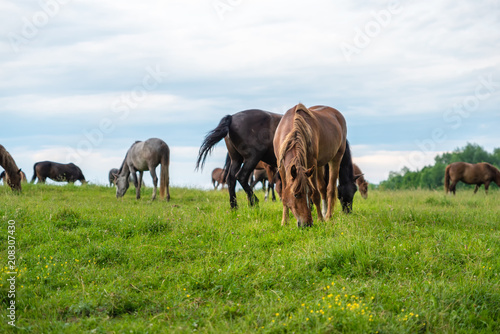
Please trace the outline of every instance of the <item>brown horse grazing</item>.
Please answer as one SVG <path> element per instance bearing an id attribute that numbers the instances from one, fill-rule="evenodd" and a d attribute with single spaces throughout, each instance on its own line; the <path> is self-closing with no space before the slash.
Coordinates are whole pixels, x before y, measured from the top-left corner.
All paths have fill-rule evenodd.
<path id="1" fill-rule="evenodd" d="M 0 178 L 4 184 L 8 184 L 7 173 L 6 175 L 5 171 L 2 171 L 2 173 L 0 173 Z M 20 175 L 22 184 L 23 183 L 27 183 L 27 177 L 24 171 L 20 170 Z"/>
<path id="2" fill-rule="evenodd" d="M 368 195 L 368 182 L 364 179 L 363 175 L 364 175 L 360 169 L 357 165 L 353 163 L 354 174 L 360 176 L 356 179 L 356 183 L 360 192 L 361 196 L 365 199 L 367 199 Z"/>
<path id="3" fill-rule="evenodd" d="M 0 144 L 0 165 L 4 168 L 6 176 L 4 180 L 4 184 L 8 184 L 12 190 L 21 191 L 21 180 L 22 176 L 21 175 L 22 171 L 17 166 L 14 160 L 8 151 Z"/>
<path id="4" fill-rule="evenodd" d="M 456 162 L 448 165 L 445 170 L 445 189 L 446 193 L 451 192 L 455 195 L 456 188 L 456 184 L 461 181 L 467 184 L 476 184 L 474 194 L 478 191 L 479 187 L 484 183 L 486 195 L 488 193 L 488 189 L 491 182 L 495 182 L 500 187 L 500 171 L 495 167 L 488 163 L 481 163 L 473 164 L 462 162 Z"/>
<path id="5" fill-rule="evenodd" d="M 55 181 L 60 182 L 66 182 L 73 183 L 79 180 L 83 184 L 87 183 L 83 174 L 79 167 L 72 163 L 64 164 L 48 161 L 42 161 L 34 164 L 34 174 L 31 180 L 31 184 L 35 182 L 36 178 L 38 178 L 38 183 L 45 183 L 46 179 L 49 178 Z"/>
<path id="6" fill-rule="evenodd" d="M 221 168 L 215 168 L 212 172 L 212 183 L 214 187 L 214 189 L 217 189 L 219 185 L 221 185 L 221 189 L 224 189 L 225 181 L 224 174 L 224 170 Z"/>
<path id="7" fill-rule="evenodd" d="M 204 163 L 207 156 L 218 142 L 224 138 L 228 152 L 230 160 L 226 179 L 229 191 L 231 208 L 237 208 L 236 191 L 235 193 L 236 181 L 240 183 L 246 193 L 250 205 L 254 205 L 258 200 L 251 188 L 248 181 L 255 167 L 261 160 L 272 166 L 277 166 L 276 159 L 273 149 L 273 140 L 275 131 L 281 119 L 282 115 L 256 109 L 252 109 L 239 112 L 233 115 L 228 115 L 222 118 L 218 126 L 207 134 L 200 148 L 196 164 L 196 169 L 203 168 Z"/>
<path id="8" fill-rule="evenodd" d="M 253 173 L 254 180 L 252 181 L 250 185 L 253 189 L 257 183 L 262 182 L 263 189 L 266 190 L 265 186 L 265 182 L 268 182 L 267 186 L 267 190 L 265 194 L 265 201 L 267 201 L 269 196 L 270 190 L 272 194 L 272 201 L 276 201 L 276 198 L 274 190 L 275 184 L 275 177 L 277 173 L 277 168 L 270 165 L 262 161 L 260 161 L 257 165 Z"/>
<path id="9" fill-rule="evenodd" d="M 323 220 L 321 209 L 321 196 L 326 199 L 328 208 L 326 214 L 327 219 L 331 218 L 334 210 L 340 166 L 346 147 L 347 129 L 345 119 L 339 111 L 333 108 L 324 106 L 316 106 L 308 109 L 304 105 L 300 104 L 286 111 L 276 131 L 273 143 L 282 182 L 282 194 L 283 208 L 282 225 L 288 222 L 288 212 L 289 208 L 297 219 L 298 226 L 312 226 L 312 219 L 309 201 L 311 197 L 317 209 L 318 219 Z M 324 167 L 329 164 L 330 175 L 327 190 L 324 178 Z M 351 168 L 350 177 L 352 180 L 354 176 Z M 355 187 L 354 180 L 351 184 Z"/>

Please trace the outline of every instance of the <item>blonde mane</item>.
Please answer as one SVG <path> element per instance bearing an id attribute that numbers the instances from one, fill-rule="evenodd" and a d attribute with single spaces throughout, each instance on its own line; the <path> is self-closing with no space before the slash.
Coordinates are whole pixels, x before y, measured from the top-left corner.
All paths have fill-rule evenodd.
<path id="1" fill-rule="evenodd" d="M 292 130 L 287 134 L 280 147 L 278 159 L 278 168 L 280 168 L 284 162 L 285 157 L 288 152 L 295 148 L 296 153 L 291 162 L 290 165 L 295 165 L 298 171 L 307 169 L 307 159 L 308 153 L 311 153 L 312 143 L 312 129 L 304 117 L 298 111 L 302 111 L 316 121 L 316 117 L 304 105 L 300 104 L 296 106 L 294 113 L 293 124 Z M 314 189 L 309 179 L 307 183 L 302 180 L 298 180 L 293 186 L 292 191 L 296 192 L 303 189 L 309 183 L 310 188 Z M 299 175 L 303 175 L 303 173 L 299 173 Z"/>

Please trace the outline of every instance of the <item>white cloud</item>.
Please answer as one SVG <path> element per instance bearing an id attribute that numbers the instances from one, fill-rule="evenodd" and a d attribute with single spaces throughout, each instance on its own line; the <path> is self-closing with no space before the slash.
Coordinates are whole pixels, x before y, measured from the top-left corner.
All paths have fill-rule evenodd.
<path id="1" fill-rule="evenodd" d="M 150 138 L 153 130 L 177 139 L 175 154 L 179 155 L 172 174 L 184 184 L 205 184 L 205 172 L 183 176 L 192 160 L 193 167 L 197 150 L 193 146 L 193 132 L 201 137 L 215 126 L 223 115 L 251 108 L 260 108 L 282 113 L 298 102 L 309 104 L 328 104 L 344 112 L 352 125 L 348 133 L 356 133 L 352 127 L 370 122 L 381 131 L 364 127 L 365 132 L 390 133 L 389 127 L 407 126 L 408 117 L 425 119 L 442 113 L 473 94 L 480 77 L 492 75 L 494 82 L 500 82 L 498 1 L 491 0 L 479 3 L 441 0 L 430 3 L 400 1 L 401 11 L 391 16 L 388 25 L 379 22 L 381 13 L 389 9 L 390 1 L 352 1 L 343 3 L 320 0 L 308 2 L 266 1 L 262 0 L 234 2 L 232 10 L 225 12 L 222 19 L 209 0 L 151 2 L 121 1 L 119 5 L 113 1 L 86 1 L 69 1 L 14 52 L 7 37 L 9 33 L 22 34 L 26 20 L 30 21 L 41 8 L 37 1 L 7 1 L 0 12 L 3 36 L 0 46 L 3 58 L 0 68 L 0 114 L 4 123 L 22 118 L 25 136 L 4 128 L 0 136 L 15 136 L 20 146 L 31 148 L 24 164 L 32 164 L 34 159 L 63 159 L 58 146 L 51 148 L 44 140 L 47 133 L 68 145 L 76 145 L 85 139 L 83 133 L 95 126 L 104 116 L 116 121 L 117 129 L 106 136 L 106 143 L 94 149 L 84 170 L 98 181 L 110 164 L 120 163 L 121 155 L 108 150 L 110 146 L 127 148 L 136 139 Z M 366 164 L 368 179 L 375 183 L 385 178 L 390 170 L 398 170 L 401 157 L 410 160 L 415 143 L 389 151 L 392 144 L 406 141 L 401 138 L 370 138 L 369 133 L 361 144 L 371 146 L 373 140 L 382 140 L 388 151 L 374 150 L 355 154 Z M 149 67 L 157 67 L 168 74 L 157 88 L 150 91 L 125 118 L 116 119 L 112 109 L 115 102 L 140 87 Z M 342 43 L 355 43 L 356 33 L 381 24 L 380 32 L 372 33 L 367 44 L 348 62 L 340 47 Z M 499 113 L 500 89 L 463 120 L 470 121 Z M 475 132 L 469 129 L 459 146 L 484 135 L 479 126 Z M 204 129 L 194 129 L 184 119 L 208 124 Z M 214 157 L 207 162 L 207 170 L 216 165 Z M 499 141 L 497 135 L 489 138 L 488 145 Z M 438 125 L 428 123 L 429 132 Z"/>

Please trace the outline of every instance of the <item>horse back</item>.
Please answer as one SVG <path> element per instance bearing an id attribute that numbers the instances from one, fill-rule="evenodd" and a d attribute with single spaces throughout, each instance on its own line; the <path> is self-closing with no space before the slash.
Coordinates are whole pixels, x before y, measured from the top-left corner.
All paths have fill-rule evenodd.
<path id="1" fill-rule="evenodd" d="M 448 165 L 450 178 L 452 182 L 457 181 L 461 181 L 465 183 L 472 184 L 478 184 L 483 183 L 492 179 L 494 176 L 489 163 L 482 163 L 472 164 L 464 162 L 455 162 Z"/>
<path id="2" fill-rule="evenodd" d="M 318 150 L 318 166 L 326 165 L 332 158 L 336 156 L 338 152 L 343 152 L 345 151 L 347 136 L 347 128 L 345 119 L 341 113 L 337 109 L 326 106 L 314 106 L 308 109 L 316 116 L 317 122 L 317 126 L 316 131 L 318 136 L 317 140 Z"/>
<path id="3" fill-rule="evenodd" d="M 273 143 L 274 134 L 283 115 L 257 109 L 251 109 L 232 114 L 232 119 L 228 134 L 226 138 L 226 145 L 231 155 L 239 154 L 245 158 L 259 156 L 261 160 L 271 165 L 276 166 L 276 158 L 274 154 Z"/>

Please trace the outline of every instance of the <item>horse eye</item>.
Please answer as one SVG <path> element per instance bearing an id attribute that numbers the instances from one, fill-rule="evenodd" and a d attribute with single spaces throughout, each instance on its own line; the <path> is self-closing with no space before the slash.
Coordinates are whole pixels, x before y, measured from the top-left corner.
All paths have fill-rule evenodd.
<path id="1" fill-rule="evenodd" d="M 295 195 L 294 193 L 294 197 L 298 199 L 301 198 L 301 194 L 300 193 L 296 193 Z"/>

